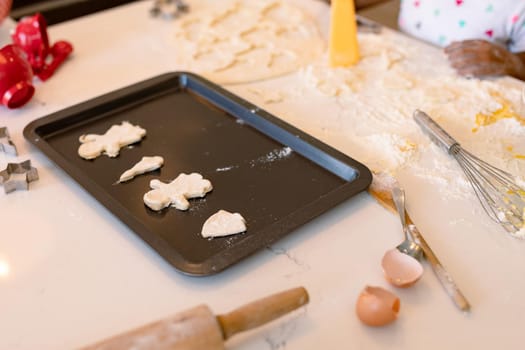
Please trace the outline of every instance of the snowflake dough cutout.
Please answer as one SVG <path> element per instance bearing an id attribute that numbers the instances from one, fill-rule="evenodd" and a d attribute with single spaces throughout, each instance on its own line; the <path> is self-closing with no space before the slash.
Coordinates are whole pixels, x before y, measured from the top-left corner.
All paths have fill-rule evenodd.
<path id="1" fill-rule="evenodd" d="M 137 163 L 131 168 L 125 171 L 120 177 L 118 182 L 123 182 L 128 181 L 132 179 L 136 176 L 152 171 L 159 169 L 164 163 L 163 157 L 157 156 L 153 156 L 151 157 L 145 156 Z"/>
<path id="2" fill-rule="evenodd" d="M 152 189 L 144 195 L 143 200 L 146 205 L 153 210 L 158 211 L 171 205 L 177 209 L 183 211 L 187 210 L 189 207 L 189 203 L 188 199 L 195 198 L 200 198 L 204 196 L 213 189 L 211 182 L 208 180 L 203 178 L 201 174 L 196 173 L 186 174 L 182 173 L 170 183 L 164 183 L 156 179 L 150 182 L 150 186 Z"/>
<path id="3" fill-rule="evenodd" d="M 138 126 L 133 125 L 125 120 L 119 125 L 112 125 L 104 135 L 90 134 L 80 136 L 79 141 L 82 143 L 78 150 L 78 154 L 85 159 L 94 159 L 104 153 L 110 157 L 117 157 L 121 148 L 140 141 L 146 134 L 146 130 Z"/>
<path id="4" fill-rule="evenodd" d="M 224 210 L 220 210 L 208 218 L 204 224 L 201 233 L 201 235 L 205 238 L 221 237 L 241 233 L 247 231 L 246 223 L 245 219 L 238 213 L 231 213 Z"/>

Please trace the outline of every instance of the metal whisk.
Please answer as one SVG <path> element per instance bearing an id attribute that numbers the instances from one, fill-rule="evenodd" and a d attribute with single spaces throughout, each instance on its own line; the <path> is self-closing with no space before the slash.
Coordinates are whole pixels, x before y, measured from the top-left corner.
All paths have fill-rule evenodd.
<path id="1" fill-rule="evenodd" d="M 462 148 L 458 142 L 453 138 L 443 129 L 429 116 L 420 110 L 416 110 L 413 115 L 415 121 L 431 138 L 433 142 L 442 147 L 457 160 L 472 187 L 484 210 L 491 219 L 500 224 L 509 232 L 514 234 L 521 230 L 525 230 L 524 224 L 525 190 L 516 184 L 514 177 L 510 174 L 489 164 Z"/>

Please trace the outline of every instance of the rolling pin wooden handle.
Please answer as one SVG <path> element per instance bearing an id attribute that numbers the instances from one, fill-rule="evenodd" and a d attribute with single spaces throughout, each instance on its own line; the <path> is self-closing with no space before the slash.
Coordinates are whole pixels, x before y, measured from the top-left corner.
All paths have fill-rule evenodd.
<path id="1" fill-rule="evenodd" d="M 223 315 L 218 315 L 217 319 L 223 331 L 223 337 L 225 340 L 240 332 L 249 330 L 261 326 L 290 312 L 308 303 L 309 296 L 305 288 L 301 287 L 297 287 L 286 291 L 275 294 L 259 300 L 255 301 Z"/>
<path id="2" fill-rule="evenodd" d="M 253 302 L 224 315 L 215 316 L 211 310 L 205 305 L 198 306 L 162 320 L 157 321 L 107 339 L 79 350 L 83 350 L 194 350 L 206 349 L 213 350 L 224 349 L 224 341 L 237 333 L 260 326 L 304 305 L 310 300 L 308 294 L 304 287 L 297 287 Z"/>

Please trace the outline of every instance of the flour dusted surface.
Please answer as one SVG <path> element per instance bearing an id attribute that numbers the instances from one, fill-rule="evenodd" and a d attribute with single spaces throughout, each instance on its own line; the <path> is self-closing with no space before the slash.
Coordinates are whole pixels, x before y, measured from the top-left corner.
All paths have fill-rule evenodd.
<path id="1" fill-rule="evenodd" d="M 460 77 L 450 68 L 445 56 L 440 50 L 385 28 L 380 35 L 359 33 L 359 40 L 362 57 L 358 64 L 349 68 L 330 68 L 326 54 L 288 79 L 282 78 L 276 83 L 267 82 L 259 83 L 255 94 L 250 85 L 232 89 L 294 125 L 367 165 L 375 173 L 384 172 L 395 176 L 408 173 L 445 198 L 470 203 L 474 215 L 484 215 L 471 188 L 457 162 L 444 151 L 433 144 L 412 119 L 413 110 L 420 109 L 430 115 L 468 150 L 490 163 L 517 176 L 525 176 L 525 127 L 524 118 L 525 106 L 521 100 L 522 82 L 507 78 L 478 80 Z M 276 96 L 284 96 L 283 100 L 267 100 L 265 90 Z"/>
<path id="2" fill-rule="evenodd" d="M 235 83 L 261 80 L 293 72 L 309 63 L 323 52 L 325 43 L 320 34 L 316 23 L 301 9 L 286 1 L 268 0 L 223 0 L 219 1 L 200 0 L 192 2 L 192 11 L 175 22 L 173 45 L 177 45 L 175 61 L 187 70 L 196 72 L 218 83 Z"/>

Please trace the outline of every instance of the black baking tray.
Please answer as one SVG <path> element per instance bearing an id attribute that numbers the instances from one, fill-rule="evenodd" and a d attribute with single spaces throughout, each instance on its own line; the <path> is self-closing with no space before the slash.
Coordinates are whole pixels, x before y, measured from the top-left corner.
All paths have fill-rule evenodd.
<path id="1" fill-rule="evenodd" d="M 367 188 L 372 178 L 369 168 L 281 120 L 247 101 L 196 75 L 184 72 L 175 72 L 162 75 L 107 94 L 31 122 L 24 130 L 24 136 L 67 173 L 178 270 L 191 275 L 208 275 L 218 272 L 274 242 L 319 215 Z M 198 172 L 211 181 L 214 189 L 203 198 L 190 200 L 190 210 L 183 212 L 172 207 L 156 212 L 145 206 L 142 197 L 149 189 L 150 180 L 157 178 L 165 182 L 173 180 L 179 173 Z M 122 149 L 118 157 L 112 158 L 103 155 L 93 160 L 82 159 L 77 153 L 80 135 L 91 133 L 104 134 L 112 125 L 127 121 L 147 129 L 147 136 L 140 142 Z M 247 222 L 247 232 L 222 238 L 206 239 L 200 236 L 203 221 L 220 209 L 241 213 Z M 122 172 L 146 156 L 163 156 L 166 162 L 161 169 L 138 177 L 128 182 L 115 185 Z"/>

